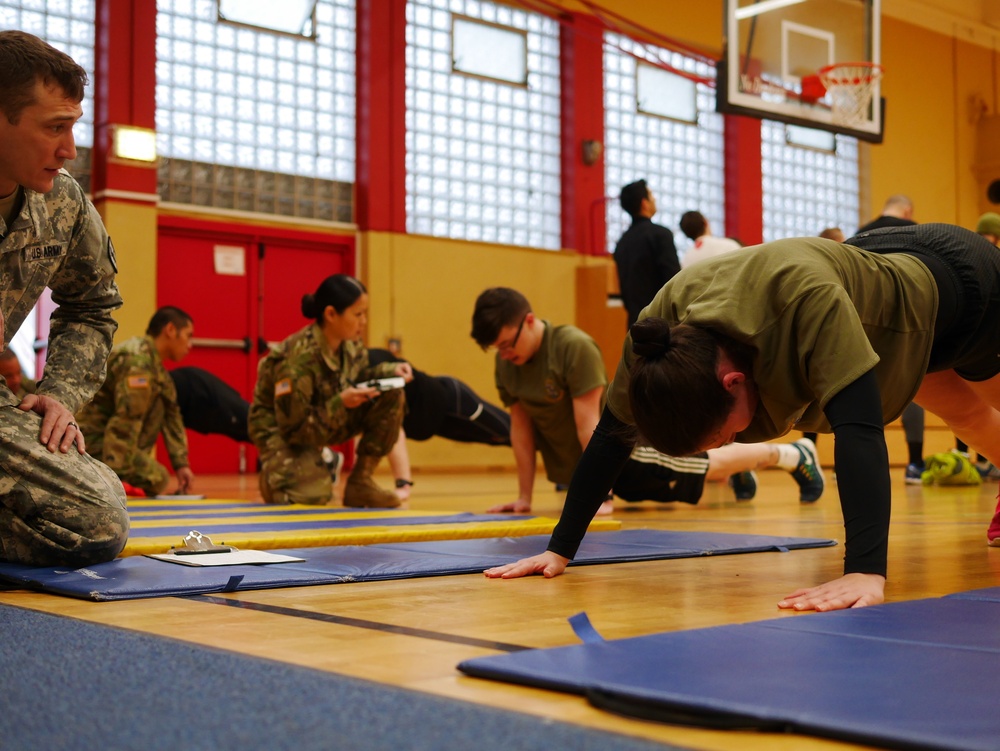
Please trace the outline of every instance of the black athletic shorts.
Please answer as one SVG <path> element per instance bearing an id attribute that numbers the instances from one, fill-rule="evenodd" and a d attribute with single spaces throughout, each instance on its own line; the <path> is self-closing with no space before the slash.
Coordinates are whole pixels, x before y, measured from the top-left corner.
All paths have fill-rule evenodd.
<path id="1" fill-rule="evenodd" d="M 650 447 L 639 446 L 634 449 L 613 487 L 614 494 L 626 501 L 638 501 L 649 500 L 663 502 L 679 502 L 697 504 L 702 495 L 709 465 L 708 454 L 703 452 L 687 457 L 672 457 L 661 453 Z"/>
<path id="2" fill-rule="evenodd" d="M 922 260 L 934 277 L 939 291 L 939 306 L 928 373 L 952 369 L 966 381 L 984 381 L 1000 373 L 1000 250 L 984 238 L 964 228 L 946 224 L 919 225 L 881 228 L 861 233 L 847 240 L 846 244 L 877 253 L 905 253 Z"/>

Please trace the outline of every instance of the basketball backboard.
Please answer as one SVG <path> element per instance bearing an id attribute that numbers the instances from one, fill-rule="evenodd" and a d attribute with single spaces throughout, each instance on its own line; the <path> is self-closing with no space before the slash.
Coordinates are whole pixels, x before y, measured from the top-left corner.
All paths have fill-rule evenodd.
<path id="1" fill-rule="evenodd" d="M 723 57 L 719 64 L 717 109 L 721 112 L 741 114 L 851 135 L 870 142 L 882 142 L 884 106 L 878 80 L 880 72 L 880 0 L 724 0 L 725 41 Z M 870 105 L 862 99 L 857 111 L 848 118 L 844 109 L 844 92 L 832 84 L 833 92 L 819 85 L 819 69 L 842 63 L 862 63 L 859 68 L 849 70 L 839 78 L 849 100 L 856 81 L 861 87 L 868 72 L 874 71 L 875 78 L 870 87 Z"/>

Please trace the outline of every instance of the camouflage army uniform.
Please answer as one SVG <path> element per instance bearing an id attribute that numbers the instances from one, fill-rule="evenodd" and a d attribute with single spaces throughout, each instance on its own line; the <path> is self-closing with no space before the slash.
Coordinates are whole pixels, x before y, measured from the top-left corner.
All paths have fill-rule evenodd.
<path id="1" fill-rule="evenodd" d="M 37 390 L 37 384 L 35 380 L 23 376 L 18 391 L 14 394 L 20 399 L 22 399 L 29 394 L 34 394 Z"/>
<path id="2" fill-rule="evenodd" d="M 88 451 L 112 468 L 123 481 L 141 489 L 151 496 L 163 492 L 169 481 L 169 471 L 151 454 L 161 431 L 171 463 L 175 469 L 189 466 L 187 440 L 173 380 L 164 366 L 152 338 L 147 336 L 129 339 L 113 349 L 108 361 L 108 376 L 92 402 L 85 406 L 77 415 L 77 420 L 86 440 Z"/>
<path id="3" fill-rule="evenodd" d="M 26 377 L 22 377 L 20 386 L 16 392 L 13 392 L 19 401 L 29 394 L 34 394 L 37 390 L 37 385 L 34 380 Z"/>
<path id="4" fill-rule="evenodd" d="M 349 410 L 342 404 L 340 392 L 352 383 L 393 374 L 397 364 L 391 362 L 369 367 L 367 350 L 358 342 L 344 341 L 339 352 L 331 351 L 319 325 L 313 324 L 292 335 L 271 351 L 259 365 L 257 382 L 248 420 L 249 434 L 261 456 L 260 488 L 266 502 L 325 504 L 332 498 L 332 479 L 320 453 L 323 447 L 343 442 L 361 433 L 357 451 L 359 456 L 385 456 L 397 441 L 405 406 L 402 388 L 386 392 L 370 402 Z"/>
<path id="5" fill-rule="evenodd" d="M 37 394 L 53 398 L 74 412 L 94 394 L 104 379 L 106 361 L 116 326 L 111 312 L 122 305 L 114 277 L 116 271 L 113 249 L 99 215 L 73 179 L 61 171 L 49 193 L 43 194 L 24 189 L 24 205 L 8 227 L 0 217 L 0 307 L 5 319 L 5 347 L 25 319 L 47 285 L 59 307 L 52 313 L 45 375 L 37 384 Z M 38 441 L 42 416 L 17 408 L 21 400 L 0 383 L 0 560 L 37 565 L 86 565 L 114 558 L 124 546 L 129 527 L 123 488 L 114 473 L 100 462 L 71 448 L 68 453 L 51 453 Z"/>

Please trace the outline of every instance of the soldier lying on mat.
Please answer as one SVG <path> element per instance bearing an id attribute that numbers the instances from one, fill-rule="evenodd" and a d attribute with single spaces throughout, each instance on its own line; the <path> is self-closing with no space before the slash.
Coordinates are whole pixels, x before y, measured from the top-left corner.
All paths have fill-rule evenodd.
<path id="1" fill-rule="evenodd" d="M 495 377 L 501 400 L 511 411 L 511 439 L 517 467 L 519 494 L 514 502 L 494 507 L 489 512 L 530 512 L 535 472 L 536 449 L 541 453 L 549 481 L 568 484 L 597 424 L 605 399 L 607 380 L 602 354 L 593 338 L 574 326 L 555 326 L 535 316 L 526 297 L 511 288 L 491 288 L 477 298 L 472 324 L 472 336 L 482 348 L 495 348 Z M 757 444 L 728 446 L 686 457 L 668 456 L 647 446 L 636 447 L 613 486 L 613 493 L 626 500 L 698 503 L 706 480 L 730 479 L 738 500 L 752 500 L 757 488 L 753 470 L 776 466 L 790 472 L 800 487 L 800 501 L 815 502 L 823 493 L 824 481 L 812 441 L 803 439 L 790 444 Z M 599 512 L 611 513 L 613 503 L 609 498 Z M 602 494 L 606 497 L 610 482 Z"/>

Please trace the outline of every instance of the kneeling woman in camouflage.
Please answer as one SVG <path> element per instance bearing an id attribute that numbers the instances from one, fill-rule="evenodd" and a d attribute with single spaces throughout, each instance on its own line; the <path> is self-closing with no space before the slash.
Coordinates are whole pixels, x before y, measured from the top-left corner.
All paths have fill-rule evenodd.
<path id="1" fill-rule="evenodd" d="M 344 490 L 344 505 L 358 507 L 395 507 L 401 503 L 395 493 L 378 487 L 372 479 L 372 471 L 397 441 L 405 407 L 403 388 L 384 392 L 354 384 L 373 378 L 401 375 L 407 382 L 413 378 L 409 363 L 386 363 L 372 367 L 360 339 L 366 323 L 368 296 L 365 287 L 350 275 L 337 274 L 325 279 L 315 293 L 302 296 L 302 314 L 316 321 L 279 343 L 259 365 L 257 383 L 248 418 L 250 438 L 261 454 L 260 488 L 266 503 L 328 504 L 332 496 L 332 476 L 320 453 L 324 447 L 346 441 L 360 434 L 356 463 Z"/>

